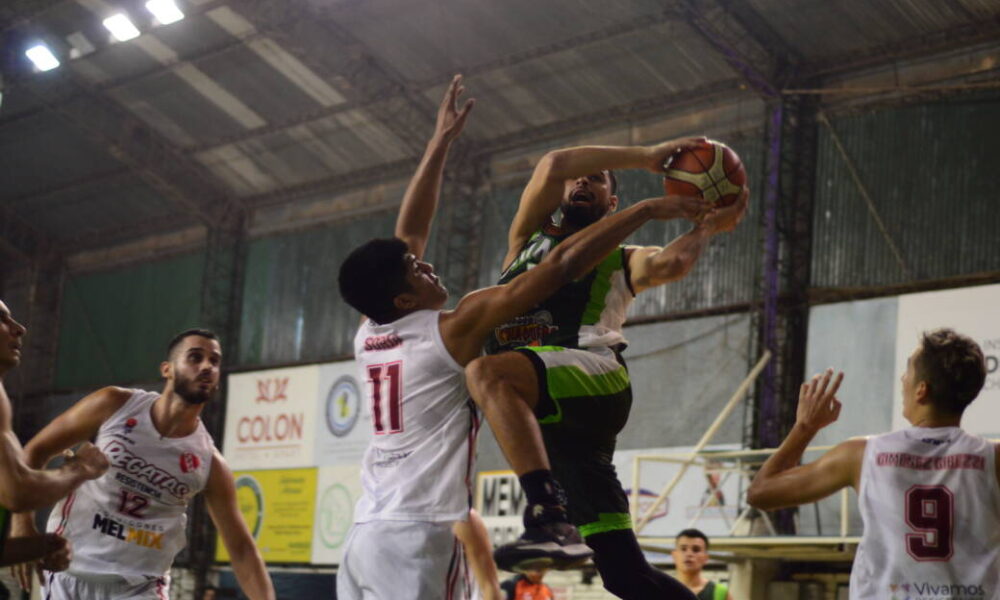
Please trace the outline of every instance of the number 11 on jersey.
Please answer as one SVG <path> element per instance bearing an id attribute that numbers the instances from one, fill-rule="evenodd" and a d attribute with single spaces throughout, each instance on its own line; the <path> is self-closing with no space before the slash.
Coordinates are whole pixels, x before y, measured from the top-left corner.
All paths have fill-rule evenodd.
<path id="1" fill-rule="evenodd" d="M 403 431 L 402 418 L 402 383 L 401 379 L 402 369 L 402 360 L 389 363 L 369 365 L 367 369 L 369 380 L 369 395 L 371 403 L 374 431 L 376 435 L 398 433 Z"/>

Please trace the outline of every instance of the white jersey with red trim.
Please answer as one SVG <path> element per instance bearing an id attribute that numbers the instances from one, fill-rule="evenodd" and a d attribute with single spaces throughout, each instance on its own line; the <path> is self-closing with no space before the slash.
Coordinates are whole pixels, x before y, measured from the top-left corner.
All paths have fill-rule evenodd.
<path id="1" fill-rule="evenodd" d="M 102 477 L 85 483 L 55 506 L 49 518 L 47 530 L 67 537 L 72 542 L 73 558 L 68 572 L 81 577 L 115 574 L 136 582 L 149 578 L 161 577 L 168 573 L 175 556 L 186 544 L 186 509 L 191 498 L 205 487 L 213 459 L 214 443 L 201 422 L 195 432 L 183 438 L 163 438 L 152 423 L 151 408 L 160 394 L 134 389 L 130 399 L 100 427 L 95 443 L 108 457 L 110 468 Z"/>
<path id="2" fill-rule="evenodd" d="M 444 346 L 439 329 L 440 311 L 420 310 L 387 324 L 379 325 L 367 319 L 360 327 L 355 338 L 355 353 L 373 425 L 373 435 L 363 458 L 361 476 L 363 491 L 355 510 L 355 521 L 360 523 L 375 520 L 449 521 L 466 520 L 470 503 L 475 444 L 480 418 L 466 388 L 463 367 L 457 363 Z"/>
<path id="3" fill-rule="evenodd" d="M 903 430 L 870 438 L 867 442 L 862 467 L 859 495 L 859 506 L 864 525 L 864 534 L 853 565 L 850 584 L 850 599 L 1000 600 L 1000 485 L 997 480 L 995 446 L 983 438 L 969 434 L 957 427 L 930 428 L 912 427 Z"/>

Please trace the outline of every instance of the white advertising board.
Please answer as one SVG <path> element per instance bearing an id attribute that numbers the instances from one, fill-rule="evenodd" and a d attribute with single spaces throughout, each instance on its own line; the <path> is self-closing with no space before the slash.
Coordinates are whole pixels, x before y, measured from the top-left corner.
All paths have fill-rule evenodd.
<path id="1" fill-rule="evenodd" d="M 223 452 L 232 470 L 270 469 L 314 466 L 315 430 L 318 365 L 282 369 L 275 369 L 230 375 L 228 383 L 224 445 Z"/>
<path id="2" fill-rule="evenodd" d="M 908 426 L 902 415 L 901 375 L 905 371 L 908 357 L 917 346 L 920 333 L 947 326 L 969 336 L 979 343 L 986 357 L 987 379 L 984 387 L 978 398 L 967 408 L 962 421 L 962 427 L 972 433 L 994 436 L 1000 433 L 1000 326 L 1000 284 L 899 296 L 896 347 L 896 368 L 893 400 L 896 404 L 893 411 L 893 430 Z"/>
<path id="3" fill-rule="evenodd" d="M 372 435 L 371 415 L 363 401 L 364 383 L 358 380 L 356 364 L 353 360 L 319 365 L 318 386 L 315 430 L 316 440 L 315 458 L 318 465 L 353 465 L 356 470 L 361 462 L 364 451 Z"/>
<path id="4" fill-rule="evenodd" d="M 671 536 L 688 527 L 696 527 L 710 536 L 728 536 L 730 527 L 737 517 L 738 478 L 735 474 L 713 473 L 699 467 L 692 467 L 684 474 L 667 501 L 655 511 L 641 534 L 648 536 Z M 516 539 L 522 531 L 521 519 L 526 500 L 517 478 L 511 471 L 491 471 L 478 473 L 475 500 L 475 506 L 482 516 L 494 545 L 502 544 Z M 639 510 L 644 513 L 681 467 L 678 463 L 649 461 L 641 463 Z M 614 462 L 620 480 L 627 493 L 631 493 L 633 458 L 637 455 L 669 455 L 681 458 L 690 454 L 690 446 L 620 451 L 615 453 Z M 737 450 L 737 445 L 717 445 L 708 448 L 712 450 Z"/>
<path id="5" fill-rule="evenodd" d="M 316 491 L 316 508 L 312 541 L 311 564 L 339 564 L 342 558 L 344 545 L 353 520 L 354 508 L 362 492 L 359 467 L 354 466 L 332 466 L 320 467 Z"/>

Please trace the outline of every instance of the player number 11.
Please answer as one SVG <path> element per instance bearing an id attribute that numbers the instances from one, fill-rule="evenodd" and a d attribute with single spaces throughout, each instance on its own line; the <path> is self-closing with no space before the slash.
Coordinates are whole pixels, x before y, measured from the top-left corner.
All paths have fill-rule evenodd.
<path id="1" fill-rule="evenodd" d="M 390 363 L 369 365 L 368 372 L 371 394 L 373 424 L 376 435 L 403 432 L 401 399 L 402 395 L 401 382 L 401 375 L 402 365 L 400 361 Z"/>

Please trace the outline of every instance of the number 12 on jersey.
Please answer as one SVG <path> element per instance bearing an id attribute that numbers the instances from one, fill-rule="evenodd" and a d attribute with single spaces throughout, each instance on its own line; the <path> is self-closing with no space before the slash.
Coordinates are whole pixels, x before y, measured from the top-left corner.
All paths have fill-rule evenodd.
<path id="1" fill-rule="evenodd" d="M 398 433 L 403 431 L 402 418 L 402 360 L 389 363 L 371 365 L 367 368 L 369 388 L 369 397 L 371 402 L 374 431 L 376 435 Z"/>

